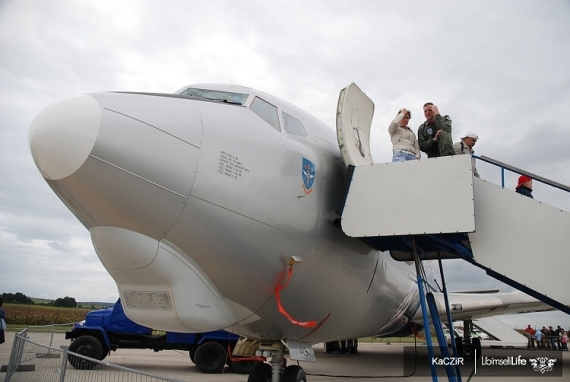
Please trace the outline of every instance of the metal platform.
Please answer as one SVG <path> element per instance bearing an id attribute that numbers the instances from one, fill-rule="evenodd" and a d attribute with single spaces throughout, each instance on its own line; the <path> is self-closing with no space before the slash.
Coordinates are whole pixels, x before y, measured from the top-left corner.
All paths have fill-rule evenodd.
<path id="1" fill-rule="evenodd" d="M 570 231 L 570 213 L 545 204 L 471 175 L 471 161 L 469 156 L 462 155 L 418 161 L 349 167 L 350 181 L 337 213 L 341 216 L 341 227 L 347 235 L 364 240 L 379 250 L 388 251 L 397 261 L 413 261 L 411 241 L 415 239 L 420 260 L 461 258 L 485 270 L 487 274 L 560 310 L 570 314 L 570 297 L 558 281 L 566 278 L 565 267 L 548 267 L 548 277 L 535 277 L 535 261 L 547 264 L 563 264 L 568 252 L 567 235 Z M 429 172 L 437 175 L 428 177 Z"/>

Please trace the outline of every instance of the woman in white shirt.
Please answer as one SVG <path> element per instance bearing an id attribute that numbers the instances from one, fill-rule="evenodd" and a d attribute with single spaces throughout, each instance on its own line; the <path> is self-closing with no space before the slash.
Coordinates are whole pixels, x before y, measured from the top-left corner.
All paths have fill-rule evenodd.
<path id="1" fill-rule="evenodd" d="M 388 129 L 393 146 L 393 155 L 392 162 L 397 162 L 411 160 L 420 159 L 421 155 L 420 150 L 415 133 L 407 126 L 409 121 L 411 118 L 411 112 L 404 108 L 402 108 L 394 119 L 390 124 Z"/>

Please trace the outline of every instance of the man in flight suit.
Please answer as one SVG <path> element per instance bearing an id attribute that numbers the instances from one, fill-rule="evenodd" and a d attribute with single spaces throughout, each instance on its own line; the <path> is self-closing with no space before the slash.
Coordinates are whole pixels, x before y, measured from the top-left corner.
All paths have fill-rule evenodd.
<path id="1" fill-rule="evenodd" d="M 446 156 L 455 154 L 451 133 L 451 127 L 446 124 L 443 117 L 441 116 L 437 106 L 430 102 L 427 102 L 423 108 L 426 121 L 418 128 L 418 141 L 421 151 L 425 152 L 428 156 L 428 158 Z"/>

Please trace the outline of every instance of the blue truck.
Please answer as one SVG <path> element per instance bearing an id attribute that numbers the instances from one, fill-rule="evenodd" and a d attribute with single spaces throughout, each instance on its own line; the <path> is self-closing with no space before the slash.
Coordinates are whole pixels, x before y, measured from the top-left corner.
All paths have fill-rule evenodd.
<path id="1" fill-rule="evenodd" d="M 157 352 L 163 350 L 181 350 L 188 351 L 191 361 L 204 373 L 218 373 L 222 371 L 226 364 L 234 369 L 237 373 L 249 374 L 258 361 L 232 361 L 229 356 L 239 338 L 237 335 L 222 330 L 200 333 L 182 333 L 168 332 L 161 334 L 154 334 L 152 329 L 138 324 L 130 320 L 125 314 L 120 299 L 111 308 L 88 312 L 83 322 L 74 324 L 72 330 L 66 332 L 65 338 L 72 340 L 68 351 L 101 361 L 112 351 L 120 349 L 151 349 Z M 76 369 L 93 369 L 97 364 L 88 360 L 70 354 L 68 358 L 69 363 Z"/>

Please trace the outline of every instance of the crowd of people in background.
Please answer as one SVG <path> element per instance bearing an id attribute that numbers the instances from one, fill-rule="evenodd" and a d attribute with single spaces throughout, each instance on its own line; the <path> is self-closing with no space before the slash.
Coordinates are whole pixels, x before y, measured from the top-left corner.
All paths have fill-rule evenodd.
<path id="1" fill-rule="evenodd" d="M 527 349 L 536 349 L 555 350 L 568 351 L 568 334 L 564 329 L 559 326 L 555 329 L 550 325 L 547 329 L 544 325 L 541 329 L 536 329 L 529 325 L 528 325 L 524 332 L 524 333 L 528 340 Z"/>
<path id="2" fill-rule="evenodd" d="M 469 131 L 457 142 L 453 145 L 451 117 L 441 115 L 437 106 L 429 102 L 424 104 L 423 109 L 426 120 L 418 128 L 417 137 L 408 125 L 411 118 L 411 111 L 405 108 L 400 109 L 398 113 L 389 126 L 388 131 L 391 138 L 393 155 L 392 162 L 400 162 L 421 159 L 421 152 L 427 153 L 428 158 L 466 154 L 473 156 L 474 153 L 473 148 L 479 138 L 475 132 Z M 525 175 L 520 175 L 515 191 L 520 194 L 532 198 L 532 179 Z M 473 175 L 479 178 L 474 156 L 472 162 Z"/>

